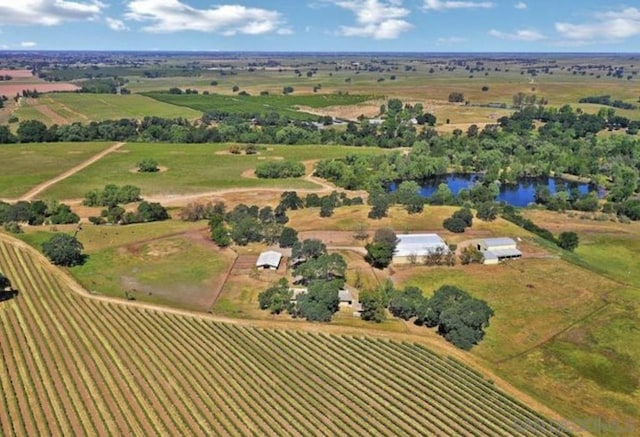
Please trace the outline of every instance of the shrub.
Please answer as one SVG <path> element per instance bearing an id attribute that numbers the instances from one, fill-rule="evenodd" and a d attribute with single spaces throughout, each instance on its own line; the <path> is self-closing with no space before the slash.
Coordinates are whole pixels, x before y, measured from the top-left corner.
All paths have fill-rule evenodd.
<path id="1" fill-rule="evenodd" d="M 54 264 L 68 267 L 81 264 L 84 262 L 84 256 L 82 253 L 83 247 L 82 243 L 72 236 L 67 234 L 56 234 L 49 240 L 42 244 L 42 251 L 51 261 Z"/>
<path id="2" fill-rule="evenodd" d="M 150 173 L 158 172 L 159 170 L 158 164 L 156 160 L 150 158 L 146 158 L 137 164 L 139 172 Z"/>
<path id="3" fill-rule="evenodd" d="M 271 161 L 260 163 L 256 166 L 255 174 L 259 178 L 273 179 L 280 178 L 291 178 L 303 176 L 305 172 L 305 168 L 302 163 L 294 161 L 284 160 L 286 161 Z"/>

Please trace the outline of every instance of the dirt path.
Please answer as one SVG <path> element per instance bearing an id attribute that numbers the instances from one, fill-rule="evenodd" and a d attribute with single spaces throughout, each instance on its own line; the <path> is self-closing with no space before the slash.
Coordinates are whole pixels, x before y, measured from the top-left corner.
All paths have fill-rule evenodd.
<path id="1" fill-rule="evenodd" d="M 87 167 L 103 158 L 105 156 L 121 148 L 125 143 L 121 142 L 115 144 L 74 167 L 53 178 L 38 185 L 22 196 L 21 196 L 19 200 L 27 201 L 31 200 L 50 187 L 82 170 Z"/>

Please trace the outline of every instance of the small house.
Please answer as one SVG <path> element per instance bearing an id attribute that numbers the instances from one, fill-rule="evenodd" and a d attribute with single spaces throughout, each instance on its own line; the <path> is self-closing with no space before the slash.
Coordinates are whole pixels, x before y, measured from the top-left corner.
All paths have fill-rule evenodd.
<path id="1" fill-rule="evenodd" d="M 259 269 L 277 270 L 279 268 L 282 258 L 282 254 L 278 252 L 272 251 L 265 251 L 260 254 L 256 263 L 256 267 Z"/>

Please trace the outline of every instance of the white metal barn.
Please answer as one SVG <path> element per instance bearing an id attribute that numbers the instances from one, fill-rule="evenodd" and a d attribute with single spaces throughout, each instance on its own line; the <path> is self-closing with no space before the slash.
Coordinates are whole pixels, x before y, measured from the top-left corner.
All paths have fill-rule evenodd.
<path id="1" fill-rule="evenodd" d="M 256 263 L 256 267 L 260 269 L 265 269 L 276 270 L 278 269 L 282 259 L 282 254 L 278 252 L 272 251 L 265 251 L 260 254 Z"/>
<path id="2" fill-rule="evenodd" d="M 392 259 L 392 263 L 397 265 L 402 264 L 410 264 L 417 261 L 420 262 L 423 257 L 434 253 L 439 250 L 443 253 L 448 253 L 449 249 L 444 240 L 438 234 L 403 234 L 398 236 L 398 242 Z"/>
<path id="3" fill-rule="evenodd" d="M 484 264 L 497 264 L 501 261 L 509 259 L 522 258 L 522 252 L 517 249 L 516 241 L 510 238 L 490 238 L 477 241 L 477 248 L 484 256 Z"/>

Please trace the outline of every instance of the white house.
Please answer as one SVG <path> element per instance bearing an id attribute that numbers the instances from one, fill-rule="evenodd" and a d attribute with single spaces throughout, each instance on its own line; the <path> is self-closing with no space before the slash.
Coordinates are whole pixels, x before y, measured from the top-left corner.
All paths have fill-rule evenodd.
<path id="1" fill-rule="evenodd" d="M 445 253 L 449 252 L 448 246 L 442 238 L 436 234 L 402 234 L 397 236 L 398 242 L 392 260 L 392 264 L 409 264 L 417 261 L 420 262 L 422 258 L 438 251 Z"/>

